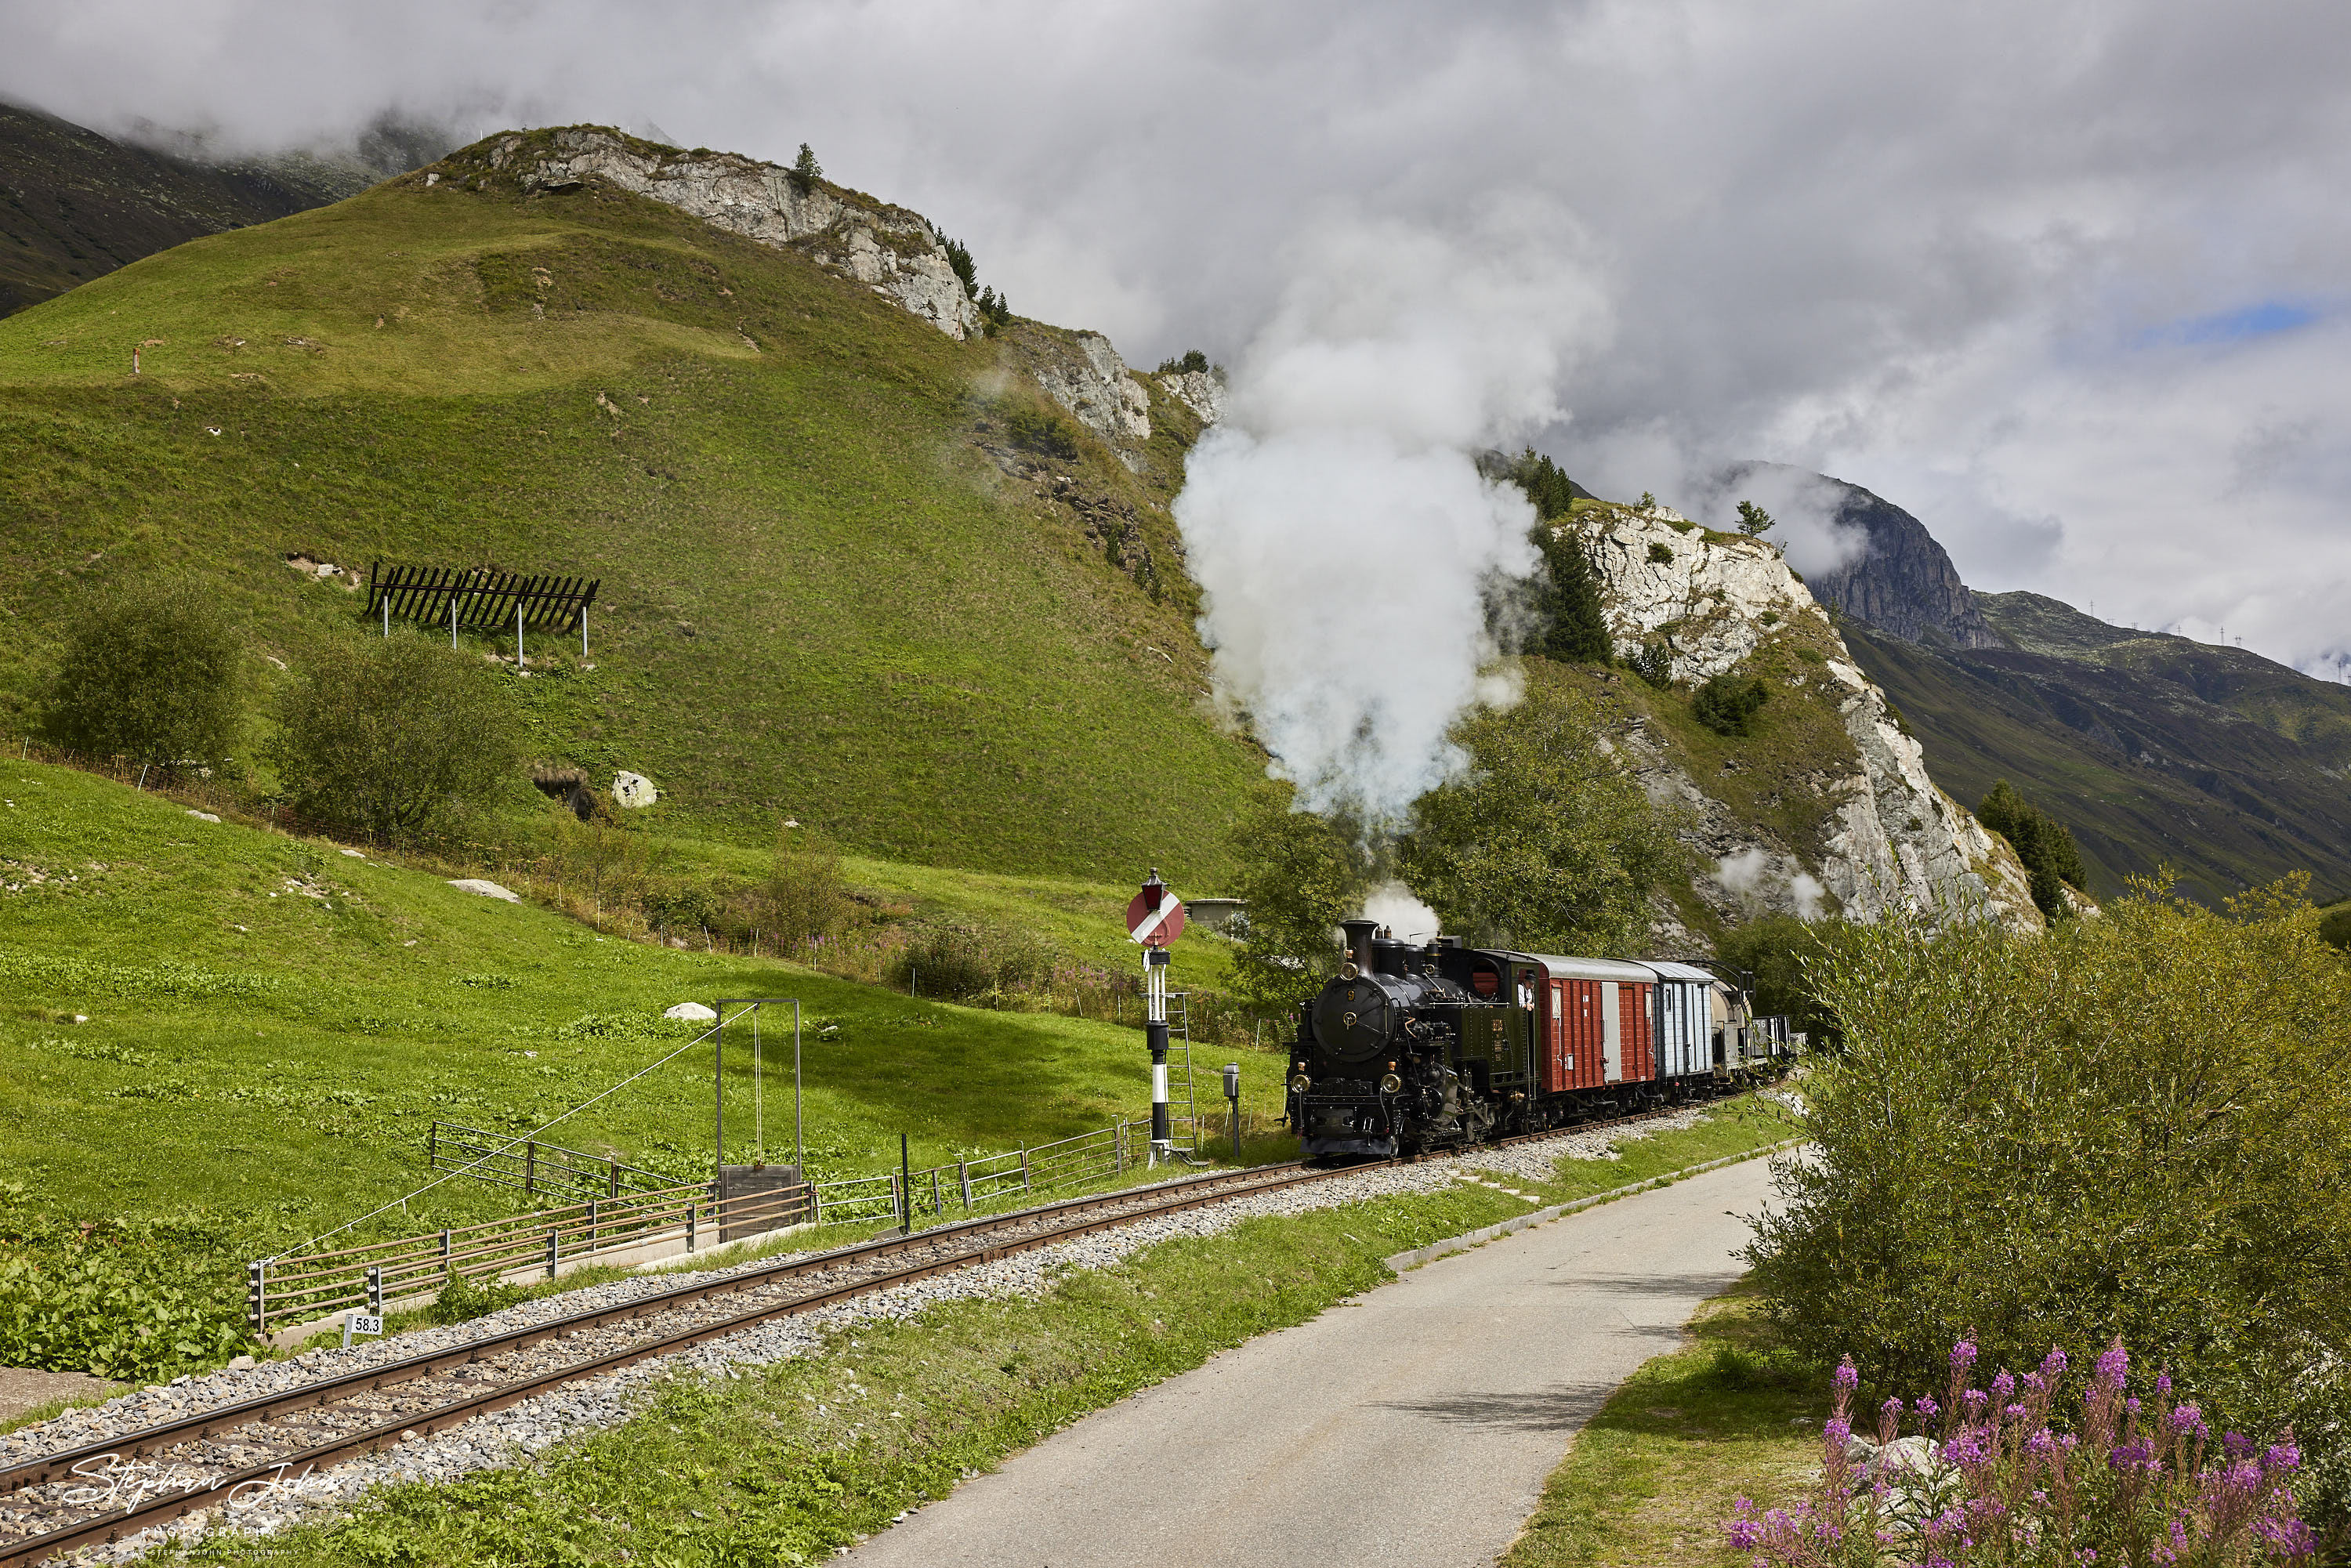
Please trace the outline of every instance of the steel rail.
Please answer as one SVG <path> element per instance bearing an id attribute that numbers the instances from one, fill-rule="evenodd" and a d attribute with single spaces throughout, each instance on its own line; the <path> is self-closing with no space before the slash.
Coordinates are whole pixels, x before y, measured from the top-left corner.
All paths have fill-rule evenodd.
<path id="1" fill-rule="evenodd" d="M 430 1435 L 578 1380 L 665 1355 L 766 1322 L 1006 1256 L 1230 1198 L 1429 1157 L 1417 1155 L 1322 1167 L 1297 1161 L 1212 1173 L 977 1218 L 734 1273 L 329 1378 L 25 1461 L 0 1473 L 0 1495 L 60 1480 L 95 1479 L 75 1471 L 80 1464 L 132 1458 L 468 1364 L 577 1333 L 659 1314 L 704 1301 L 925 1249 L 939 1255 L 713 1320 L 587 1360 L 522 1376 L 423 1412 L 412 1413 L 210 1479 L 201 1488 L 166 1494 L 0 1546 L 0 1568 L 24 1568 L 57 1552 L 111 1542 L 231 1499 L 235 1492 L 395 1443 L 405 1434 Z M 1428 1153 L 1446 1155 L 1639 1122 L 1682 1108 L 1676 1105 Z M 1111 1211 L 977 1246 L 942 1251 L 940 1244 L 1090 1210 Z"/>
<path id="2" fill-rule="evenodd" d="M 1113 1211 L 945 1254 L 711 1321 L 603 1355 L 538 1373 L 256 1465 L 216 1476 L 202 1489 L 166 1495 L 0 1546 L 0 1568 L 18 1568 L 57 1552 L 118 1540 L 225 1500 L 242 1488 L 381 1447 L 406 1432 L 431 1433 L 521 1401 L 556 1386 L 851 1298 L 1140 1220 L 1274 1188 L 1343 1176 L 1361 1166 L 1311 1169 L 1291 1161 L 1067 1200 L 861 1245 L 597 1309 L 151 1427 L 120 1438 L 36 1458 L 0 1474 L 0 1491 L 91 1477 L 75 1474 L 77 1465 L 137 1458 L 589 1329 L 654 1315 L 706 1299 L 761 1288 L 784 1280 L 848 1268 L 988 1230 L 1018 1229 L 1019 1223 L 1091 1209 Z"/>

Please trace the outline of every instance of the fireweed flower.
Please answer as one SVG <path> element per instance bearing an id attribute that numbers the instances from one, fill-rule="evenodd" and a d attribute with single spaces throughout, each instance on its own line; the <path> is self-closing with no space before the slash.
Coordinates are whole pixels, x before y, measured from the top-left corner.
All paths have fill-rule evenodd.
<path id="1" fill-rule="evenodd" d="M 2298 1446 L 2289 1440 L 2270 1446 L 2264 1453 L 2262 1461 L 2264 1469 L 2273 1471 L 2289 1471 L 2298 1468 L 2301 1458 Z"/>
<path id="2" fill-rule="evenodd" d="M 1991 1392 L 2004 1402 L 2011 1397 L 2016 1388 L 2016 1379 L 2004 1368 L 1998 1372 L 1991 1385 Z"/>
<path id="3" fill-rule="evenodd" d="M 1915 1403 L 1914 1409 L 1922 1421 L 1931 1420 L 1939 1412 L 1939 1407 L 1931 1395 L 1921 1395 Z"/>
<path id="4" fill-rule="evenodd" d="M 2122 1385 L 2127 1371 L 2128 1356 L 2118 1336 L 2107 1350 L 2100 1355 L 2095 1364 L 2095 1377 L 2098 1382 L 2118 1389 Z"/>
<path id="5" fill-rule="evenodd" d="M 2156 1383 L 2156 1390 L 2159 1395 L 2168 1396 L 2172 1392 L 2173 1387 L 2172 1381 L 2167 1372 L 2159 1374 Z"/>
<path id="6" fill-rule="evenodd" d="M 2047 1382 L 2053 1385 L 2062 1378 L 2069 1364 L 2067 1357 L 2062 1349 L 2053 1346 L 2039 1368 L 2040 1375 Z"/>
<path id="7" fill-rule="evenodd" d="M 1856 1387 L 1858 1383 L 1857 1370 L 1851 1356 L 1847 1355 L 1841 1362 L 1834 1373 L 1834 1385 L 1837 1389 L 1848 1393 Z"/>
<path id="8" fill-rule="evenodd" d="M 1974 1364 L 1978 1354 L 1977 1346 L 1970 1341 L 1963 1339 L 1955 1343 L 1950 1353 L 1949 1364 L 1954 1373 L 1963 1373 Z"/>
<path id="9" fill-rule="evenodd" d="M 2248 1458 L 2255 1452 L 2255 1445 L 2241 1434 L 2234 1432 L 2224 1432 L 2221 1441 L 2222 1449 L 2227 1458 L 2233 1460 Z"/>

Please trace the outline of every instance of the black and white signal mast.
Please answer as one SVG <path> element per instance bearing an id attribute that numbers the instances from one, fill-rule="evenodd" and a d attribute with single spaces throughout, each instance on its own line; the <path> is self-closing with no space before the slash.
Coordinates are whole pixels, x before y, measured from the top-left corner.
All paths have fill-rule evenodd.
<path id="1" fill-rule="evenodd" d="M 1153 868 L 1128 910 L 1126 922 L 1131 939 L 1143 947 L 1146 1003 L 1145 1034 L 1152 1067 L 1151 1165 L 1173 1160 L 1168 1097 L 1169 1027 L 1166 1011 L 1166 969 L 1170 961 L 1169 946 L 1185 927 L 1184 909 Z"/>

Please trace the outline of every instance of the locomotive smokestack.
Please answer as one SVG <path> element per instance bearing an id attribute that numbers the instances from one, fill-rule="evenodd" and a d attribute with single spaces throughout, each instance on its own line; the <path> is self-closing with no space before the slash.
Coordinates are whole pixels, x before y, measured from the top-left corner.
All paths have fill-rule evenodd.
<path id="1" fill-rule="evenodd" d="M 1359 973 L 1368 975 L 1374 972 L 1372 941 L 1379 925 L 1376 921 L 1361 917 L 1342 922 L 1341 927 L 1345 936 L 1348 952 Z"/>

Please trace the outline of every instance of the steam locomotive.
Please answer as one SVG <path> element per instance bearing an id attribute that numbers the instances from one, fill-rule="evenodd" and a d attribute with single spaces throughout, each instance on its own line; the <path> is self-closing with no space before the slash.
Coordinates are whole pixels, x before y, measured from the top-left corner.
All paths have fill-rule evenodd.
<path id="1" fill-rule="evenodd" d="M 1781 1074 L 1802 1041 L 1781 1018 L 1756 1018 L 1748 994 L 1700 967 L 1666 961 L 1630 962 L 1465 947 L 1455 936 L 1419 944 L 1398 940 L 1371 919 L 1343 922 L 1349 954 L 1340 974 L 1301 1009 L 1289 1079 L 1289 1115 L 1308 1155 L 1392 1155 L 1458 1145 L 1716 1095 Z"/>

